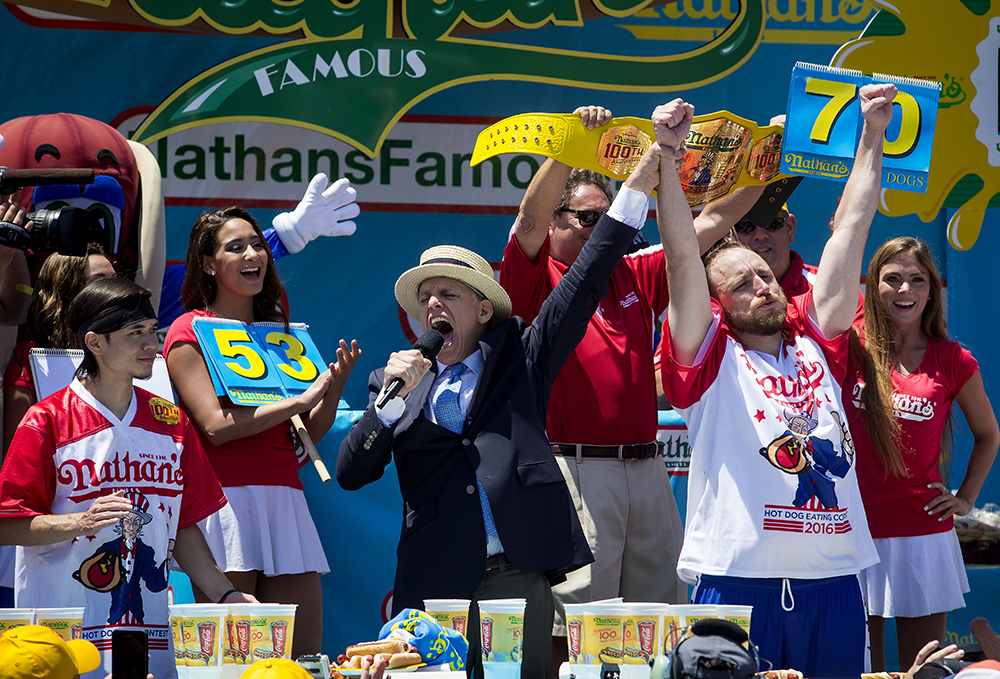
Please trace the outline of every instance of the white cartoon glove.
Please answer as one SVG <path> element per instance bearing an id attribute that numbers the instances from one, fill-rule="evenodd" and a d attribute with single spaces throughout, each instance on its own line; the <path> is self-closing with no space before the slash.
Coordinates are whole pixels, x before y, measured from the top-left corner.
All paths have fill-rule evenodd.
<path id="1" fill-rule="evenodd" d="M 330 185 L 326 174 L 320 173 L 312 178 L 301 200 L 294 211 L 282 213 L 274 217 L 272 224 L 280 240 L 290 254 L 298 253 L 311 241 L 320 236 L 349 236 L 355 232 L 356 226 L 352 219 L 360 215 L 360 209 L 356 202 L 357 191 L 350 186 L 348 179 L 342 178 Z"/>

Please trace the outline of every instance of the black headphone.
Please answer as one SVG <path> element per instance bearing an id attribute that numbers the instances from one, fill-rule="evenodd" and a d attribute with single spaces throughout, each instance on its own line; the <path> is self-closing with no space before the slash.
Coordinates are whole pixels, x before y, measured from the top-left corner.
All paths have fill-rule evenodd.
<path id="1" fill-rule="evenodd" d="M 748 634 L 738 625 L 725 619 L 701 619 L 689 627 L 692 635 L 684 638 L 675 646 L 670 656 L 669 679 L 745 679 L 759 672 L 760 660 L 755 645 L 750 642 Z"/>

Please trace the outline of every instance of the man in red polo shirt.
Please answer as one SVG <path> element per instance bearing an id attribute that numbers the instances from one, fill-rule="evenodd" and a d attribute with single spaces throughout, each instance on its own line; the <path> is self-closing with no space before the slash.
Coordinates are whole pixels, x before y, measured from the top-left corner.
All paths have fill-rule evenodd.
<path id="1" fill-rule="evenodd" d="M 630 601 L 684 602 L 687 587 L 678 580 L 675 567 L 684 533 L 656 441 L 657 417 L 652 363 L 654 324 L 668 303 L 663 248 L 654 245 L 625 255 L 611 278 L 609 293 L 592 318 L 585 337 L 556 378 L 549 407 L 546 431 L 573 497 L 596 562 L 568 575 L 568 581 L 553 588 L 557 608 L 554 629 L 554 664 L 567 657 L 563 605 L 621 596 Z M 526 191 L 501 264 L 500 282 L 512 299 L 513 313 L 529 323 L 581 251 L 599 217 L 612 203 L 610 181 L 595 172 L 571 168 L 550 158 L 539 170 Z M 611 119 L 611 112 L 593 105 L 575 110 L 588 128 L 599 127 Z M 628 200 L 647 202 L 646 196 L 627 194 Z M 736 211 L 728 223 L 730 227 L 744 210 Z"/>

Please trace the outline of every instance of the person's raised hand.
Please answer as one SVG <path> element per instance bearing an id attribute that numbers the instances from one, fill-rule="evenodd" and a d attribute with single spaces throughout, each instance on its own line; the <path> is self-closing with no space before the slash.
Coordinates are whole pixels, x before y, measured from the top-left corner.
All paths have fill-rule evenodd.
<path id="1" fill-rule="evenodd" d="M 897 90 L 893 84 L 872 84 L 861 87 L 859 94 L 860 98 L 862 113 L 867 124 L 875 130 L 884 132 L 891 120 L 893 113 L 892 103 L 896 96 Z"/>
<path id="2" fill-rule="evenodd" d="M 579 107 L 573 111 L 574 114 L 579 115 L 583 124 L 586 128 L 591 130 L 604 125 L 612 119 L 612 112 L 600 106 L 592 106 Z"/>
<path id="3" fill-rule="evenodd" d="M 661 150 L 661 155 L 676 155 L 683 150 L 684 141 L 690 130 L 694 114 L 694 106 L 678 98 L 670 102 L 656 107 L 653 112 L 651 118 L 657 142 Z"/>

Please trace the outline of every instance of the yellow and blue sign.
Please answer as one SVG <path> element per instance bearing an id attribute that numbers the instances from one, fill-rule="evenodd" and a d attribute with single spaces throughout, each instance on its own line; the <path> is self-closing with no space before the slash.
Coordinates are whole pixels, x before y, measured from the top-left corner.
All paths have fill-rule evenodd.
<path id="1" fill-rule="evenodd" d="M 207 362 L 216 394 L 229 396 L 234 404 L 254 406 L 282 400 L 304 392 L 327 366 L 304 324 L 290 324 L 287 331 L 283 324 L 271 323 L 246 324 L 236 320 L 198 318 L 192 324 Z"/>
<path id="2" fill-rule="evenodd" d="M 921 193 L 926 192 L 941 83 L 882 74 L 864 75 L 859 71 L 829 67 L 799 62 L 793 68 L 787 108 L 785 135 L 782 152 L 781 172 L 842 181 L 846 181 L 853 166 L 853 158 L 863 124 L 859 92 L 865 84 L 891 83 L 897 86 L 898 93 L 893 103 L 895 110 L 884 143 L 882 187 Z"/>

